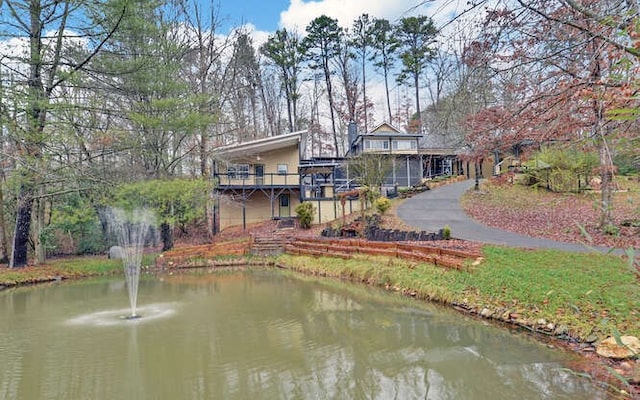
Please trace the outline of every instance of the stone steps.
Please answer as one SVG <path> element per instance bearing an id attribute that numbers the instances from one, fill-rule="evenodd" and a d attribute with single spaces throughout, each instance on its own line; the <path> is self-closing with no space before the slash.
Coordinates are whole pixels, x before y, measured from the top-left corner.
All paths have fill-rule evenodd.
<path id="1" fill-rule="evenodd" d="M 289 239 L 289 234 L 274 234 L 270 235 L 253 236 L 250 248 L 250 254 L 258 256 L 268 256 L 282 254 Z"/>

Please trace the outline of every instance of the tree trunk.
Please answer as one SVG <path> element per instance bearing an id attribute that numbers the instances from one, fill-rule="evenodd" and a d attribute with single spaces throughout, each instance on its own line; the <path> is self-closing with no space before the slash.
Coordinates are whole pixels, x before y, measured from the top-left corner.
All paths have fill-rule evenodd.
<path id="1" fill-rule="evenodd" d="M 368 111 L 367 107 L 366 86 L 366 58 L 364 53 L 363 52 L 362 63 L 362 75 L 363 83 L 362 81 L 363 89 L 363 97 L 364 119 L 364 124 L 365 132 L 368 132 Z"/>
<path id="2" fill-rule="evenodd" d="M 215 223 L 214 219 L 215 217 L 213 208 L 214 202 L 213 193 L 211 189 L 208 194 L 206 203 L 205 204 L 205 214 L 207 230 L 207 233 L 209 240 L 213 240 L 213 237 L 215 232 L 214 223 Z M 207 147 L 206 134 L 203 129 L 202 135 L 201 148 L 201 179 L 207 181 L 211 179 L 211 171 L 208 162 L 206 147 Z"/>
<path id="3" fill-rule="evenodd" d="M 613 214 L 613 191 L 614 187 L 613 182 L 613 164 L 605 138 L 603 135 L 599 151 L 601 186 L 601 195 L 599 227 L 602 229 L 606 229 L 614 225 Z"/>
<path id="4" fill-rule="evenodd" d="M 14 232 L 14 236 L 12 254 L 10 266 L 12 268 L 17 268 L 26 266 L 27 262 L 28 243 L 30 230 L 33 201 L 32 191 L 22 186 L 18 196 L 18 202 L 16 222 Z"/>
<path id="5" fill-rule="evenodd" d="M 612 215 L 613 209 L 613 189 L 612 185 L 613 171 L 613 163 L 606 141 L 608 129 L 605 125 L 605 117 L 603 100 L 604 96 L 604 91 L 601 98 L 596 97 L 592 101 L 593 112 L 595 117 L 594 132 L 594 138 L 600 142 L 599 151 L 600 174 L 601 180 L 601 194 L 599 227 L 604 230 L 609 229 L 613 224 L 613 219 Z M 593 58 L 593 64 L 590 75 L 593 82 L 597 82 L 602 78 L 601 57 L 596 46 L 600 44 L 595 40 L 591 42 Z"/>
<path id="6" fill-rule="evenodd" d="M 293 120 L 292 111 L 291 96 L 287 82 L 282 86 L 284 86 L 287 111 L 288 120 L 289 126 L 289 132 L 294 132 Z"/>
<path id="7" fill-rule="evenodd" d="M 46 208 L 44 199 L 41 198 L 34 201 L 32 216 L 32 230 L 31 235 L 34 249 L 35 263 L 37 265 L 41 265 L 45 263 L 46 259 L 46 253 L 44 244 L 42 241 L 42 234 L 46 225 L 45 217 Z"/>
<path id="8" fill-rule="evenodd" d="M 293 126 L 292 131 L 297 131 L 298 129 L 297 104 L 297 96 L 299 96 L 295 93 L 292 93 L 292 102 L 291 100 L 292 106 L 292 116 Z"/>
<path id="9" fill-rule="evenodd" d="M 211 179 L 211 174 L 208 162 L 207 149 L 208 145 L 207 143 L 206 134 L 203 129 L 201 140 L 201 155 L 200 153 L 201 161 L 201 179 L 207 181 Z M 207 232 L 208 237 L 211 241 L 213 239 L 214 231 L 213 230 L 214 224 L 213 201 L 214 203 L 213 194 L 210 190 L 205 206 L 205 215 L 207 227 L 208 227 Z"/>
<path id="10" fill-rule="evenodd" d="M 335 156 L 338 157 L 340 156 L 340 152 L 336 127 L 335 122 L 335 115 L 332 88 L 331 80 L 328 65 L 325 70 L 325 79 L 329 104 L 331 121 L 332 125 L 332 131 L 335 149 Z"/>
<path id="11" fill-rule="evenodd" d="M 4 214 L 0 207 L 0 263 L 9 263 L 9 258 L 7 240 L 6 222 L 4 216 Z M 4 192 L 3 194 L 4 179 L 0 179 L 0 206 L 4 205 Z"/>
<path id="12" fill-rule="evenodd" d="M 207 228 L 207 235 L 209 240 L 212 241 L 215 233 L 216 233 L 215 222 L 214 217 L 215 219 L 215 214 L 214 210 L 215 204 L 215 199 L 213 195 L 213 191 L 210 189 L 205 206 L 205 212 Z"/>
<path id="13" fill-rule="evenodd" d="M 389 92 L 388 77 L 388 72 L 386 66 L 384 69 L 385 93 L 386 93 L 386 102 L 388 115 L 390 124 L 393 124 L 393 118 L 391 109 L 391 105 Z"/>
<path id="14" fill-rule="evenodd" d="M 167 251 L 172 249 L 174 245 L 173 234 L 173 229 L 169 223 L 164 222 L 160 225 L 161 233 L 161 239 L 163 244 L 162 251 Z"/>
<path id="15" fill-rule="evenodd" d="M 416 110 L 418 121 L 417 133 L 422 135 L 422 121 L 420 105 L 419 92 L 419 75 L 416 73 L 414 76 L 415 95 L 416 109 Z"/>

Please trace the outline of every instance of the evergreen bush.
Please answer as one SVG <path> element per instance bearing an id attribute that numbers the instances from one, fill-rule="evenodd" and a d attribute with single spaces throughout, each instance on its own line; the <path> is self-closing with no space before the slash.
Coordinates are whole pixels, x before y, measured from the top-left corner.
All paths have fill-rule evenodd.
<path id="1" fill-rule="evenodd" d="M 443 237 L 443 239 L 448 240 L 451 238 L 451 229 L 449 225 L 445 225 L 442 231 Z"/>
<path id="2" fill-rule="evenodd" d="M 310 202 L 304 202 L 297 205 L 295 209 L 296 214 L 300 225 L 304 230 L 310 228 L 311 224 L 315 217 L 316 209 L 314 205 Z"/>
<path id="3" fill-rule="evenodd" d="M 374 202 L 374 206 L 377 211 L 381 214 L 383 214 L 390 209 L 392 203 L 390 202 L 392 201 L 385 197 L 378 197 Z"/>

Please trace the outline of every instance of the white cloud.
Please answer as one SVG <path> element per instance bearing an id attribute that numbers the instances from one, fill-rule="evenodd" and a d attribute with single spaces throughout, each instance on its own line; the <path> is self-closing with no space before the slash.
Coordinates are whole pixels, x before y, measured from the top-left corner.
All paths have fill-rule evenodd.
<path id="1" fill-rule="evenodd" d="M 289 8 L 281 13 L 279 26 L 303 34 L 306 27 L 312 20 L 323 14 L 337 19 L 340 26 L 346 28 L 351 28 L 354 20 L 364 13 L 368 13 L 370 17 L 385 18 L 393 23 L 404 17 L 419 15 L 426 15 L 432 18 L 438 27 L 445 25 L 453 16 L 458 14 L 468 6 L 466 1 L 460 0 L 438 0 L 432 1 L 410 0 L 327 0 L 315 1 L 291 0 Z"/>
<path id="2" fill-rule="evenodd" d="M 392 21 L 402 16 L 416 4 L 415 0 L 382 1 L 378 0 L 327 0 L 306 2 L 302 0 L 292 0 L 288 9 L 284 11 L 280 14 L 280 26 L 292 30 L 296 30 L 302 33 L 307 25 L 315 18 L 324 14 L 338 20 L 340 26 L 345 27 L 351 27 L 354 20 L 364 13 L 368 14 L 372 17 L 383 17 Z"/>
<path id="3" fill-rule="evenodd" d="M 25 80 L 29 73 L 29 67 L 27 63 L 29 56 L 29 38 L 24 36 L 10 38 L 6 40 L 0 40 L 0 65 L 6 69 L 1 72 L 6 75 L 13 75 L 14 79 L 19 82 Z M 74 46 L 87 47 L 87 40 L 79 36 L 76 32 L 66 29 L 63 33 L 64 39 L 63 46 Z M 47 30 L 43 36 L 43 46 L 45 50 L 44 55 L 45 58 L 52 57 L 52 52 L 55 47 L 55 40 L 59 31 L 53 30 Z"/>

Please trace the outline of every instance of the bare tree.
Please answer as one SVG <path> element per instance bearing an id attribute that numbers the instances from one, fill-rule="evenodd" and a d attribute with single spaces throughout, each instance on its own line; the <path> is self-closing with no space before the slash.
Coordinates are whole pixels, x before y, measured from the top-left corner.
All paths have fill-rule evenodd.
<path id="1" fill-rule="evenodd" d="M 222 64 L 222 54 L 229 44 L 227 40 L 219 40 L 216 34 L 219 20 L 216 6 L 211 2 L 205 3 L 193 2 L 190 9 L 185 8 L 183 14 L 187 19 L 192 30 L 189 34 L 191 41 L 189 46 L 190 50 L 187 54 L 184 73 L 193 90 L 197 95 L 197 104 L 201 116 L 210 115 L 212 119 L 206 120 L 198 127 L 199 145 L 199 161 L 201 178 L 206 182 L 211 178 L 210 157 L 210 141 L 212 134 L 212 125 L 218 119 L 221 112 L 220 105 L 220 97 L 216 90 L 216 77 L 225 73 Z M 209 238 L 213 237 L 214 224 L 213 205 L 213 191 L 208 196 L 205 213 Z M 218 78 L 218 82 L 224 80 Z"/>

